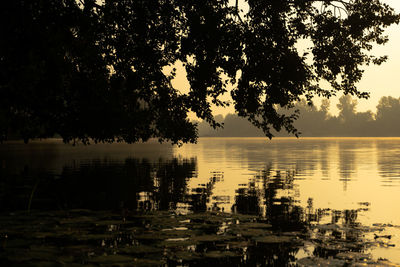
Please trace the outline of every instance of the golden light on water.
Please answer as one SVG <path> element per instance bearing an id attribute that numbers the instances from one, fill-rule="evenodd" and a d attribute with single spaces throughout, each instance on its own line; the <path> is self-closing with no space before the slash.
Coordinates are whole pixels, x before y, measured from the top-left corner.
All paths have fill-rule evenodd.
<path id="1" fill-rule="evenodd" d="M 195 188 L 202 184 L 207 184 L 217 173 L 221 178 L 214 185 L 213 196 L 224 196 L 231 201 L 220 206 L 229 211 L 235 199 L 235 190 L 243 185 L 247 186 L 258 173 L 269 168 L 274 176 L 278 170 L 283 173 L 293 171 L 295 175 L 295 183 L 298 188 L 300 205 L 306 207 L 308 198 L 313 198 L 315 208 L 348 209 L 358 208 L 360 203 L 371 202 L 369 217 L 363 219 L 369 223 L 383 222 L 387 223 L 400 224 L 400 208 L 395 203 L 400 203 L 400 157 L 400 138 L 274 138 L 271 142 L 261 138 L 200 138 L 198 145 L 185 145 L 180 148 L 175 148 L 174 154 L 183 158 L 196 157 L 198 166 L 197 177 L 189 180 L 189 188 Z M 211 201 L 209 205 L 210 209 L 216 201 Z"/>
<path id="2" fill-rule="evenodd" d="M 186 158 L 196 157 L 197 163 L 197 175 L 188 181 L 188 191 L 210 182 L 216 173 L 223 178 L 214 183 L 210 201 L 207 205 L 208 209 L 212 210 L 218 207 L 226 212 L 231 212 L 234 206 L 238 189 L 253 186 L 259 190 L 259 196 L 263 199 L 263 184 L 257 181 L 256 177 L 263 171 L 270 170 L 271 176 L 276 176 L 279 171 L 283 175 L 287 172 L 294 172 L 294 188 L 289 190 L 281 190 L 278 194 L 292 196 L 305 211 L 310 200 L 314 210 L 320 209 L 334 211 L 359 210 L 357 221 L 365 225 L 400 225 L 400 161 L 400 138 L 275 138 L 271 141 L 261 138 L 200 138 L 198 145 L 187 145 L 174 149 L 175 156 Z M 373 253 L 376 257 L 389 258 L 396 262 L 400 262 L 400 248 L 383 248 L 374 248 Z M 400 243 L 400 229 L 394 227 L 390 234 L 393 235 L 392 243 Z M 264 201 L 260 201 L 261 209 Z M 322 223 L 331 223 L 329 220 Z"/>
<path id="3" fill-rule="evenodd" d="M 26 196 L 21 193 L 17 181 L 25 179 L 27 184 L 31 182 L 30 177 L 43 177 L 32 199 L 32 209 L 42 206 L 66 205 L 71 208 L 78 203 L 79 207 L 99 207 L 121 210 L 122 215 L 137 212 L 156 214 L 154 218 L 167 215 L 169 230 L 171 214 L 175 214 L 179 223 L 174 230 L 186 233 L 193 222 L 184 218 L 207 218 L 219 213 L 224 219 L 244 215 L 270 222 L 279 228 L 282 224 L 290 227 L 290 222 L 304 224 L 318 231 L 320 240 L 324 240 L 323 246 L 334 245 L 336 241 L 351 245 L 362 244 L 364 253 L 371 253 L 374 259 L 386 258 L 395 263 L 400 263 L 400 146 L 400 138 L 275 138 L 271 140 L 264 138 L 200 138 L 198 144 L 188 144 L 178 147 L 167 144 L 159 145 L 156 140 L 144 144 L 105 144 L 73 147 L 65 145 L 60 141 L 32 142 L 26 146 L 21 142 L 6 144 L 1 152 L 2 172 L 10 177 L 17 177 L 15 187 L 10 186 L 8 198 L 2 198 L 10 204 L 22 203 L 24 209 Z M 296 254 L 297 260 L 312 255 L 317 243 L 307 241 Z M 361 235 L 352 241 L 347 239 L 352 237 L 352 230 Z M 337 237 L 325 236 L 327 230 Z M 47 187 L 47 184 L 55 184 L 54 188 Z M 203 213 L 206 209 L 215 213 Z M 212 240 L 220 238 L 219 233 Z"/>

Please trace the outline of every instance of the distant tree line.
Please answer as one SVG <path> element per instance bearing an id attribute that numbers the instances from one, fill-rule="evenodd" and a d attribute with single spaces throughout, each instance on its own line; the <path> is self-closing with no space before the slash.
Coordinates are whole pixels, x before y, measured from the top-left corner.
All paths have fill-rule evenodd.
<path id="1" fill-rule="evenodd" d="M 371 111 L 361 112 L 357 112 L 357 100 L 353 99 L 350 95 L 341 96 L 337 105 L 339 112 L 337 116 L 333 115 L 329 112 L 330 100 L 324 99 L 319 107 L 314 105 L 310 106 L 305 100 L 299 101 L 294 108 L 300 111 L 300 116 L 294 125 L 301 132 L 301 136 L 318 137 L 341 136 L 356 137 L 369 137 L 376 136 L 381 137 L 400 136 L 400 124 L 397 122 L 400 115 L 400 98 L 389 96 L 382 97 L 378 103 L 376 113 Z M 265 136 L 262 132 L 245 119 L 241 118 L 234 114 L 228 114 L 224 117 L 221 115 L 216 116 L 216 119 L 224 124 L 224 129 L 215 130 L 203 122 L 199 122 L 199 135 L 205 137 L 205 136 L 238 137 L 260 137 Z M 275 132 L 275 136 L 288 136 L 285 132 Z"/>

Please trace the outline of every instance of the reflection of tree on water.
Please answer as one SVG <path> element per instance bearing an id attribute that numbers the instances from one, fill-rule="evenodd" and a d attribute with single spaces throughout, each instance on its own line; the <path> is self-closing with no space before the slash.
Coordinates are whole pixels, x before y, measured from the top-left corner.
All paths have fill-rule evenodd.
<path id="1" fill-rule="evenodd" d="M 359 203 L 359 209 L 333 210 L 329 209 L 313 209 L 313 199 L 309 198 L 305 216 L 307 225 L 313 225 L 311 239 L 314 240 L 314 246 L 313 255 L 317 257 L 324 258 L 336 257 L 341 252 L 350 252 L 363 253 L 367 249 L 365 241 L 365 236 L 366 232 L 371 231 L 366 227 L 361 225 L 358 221 L 359 213 L 368 210 L 369 202 Z"/>
<path id="2" fill-rule="evenodd" d="M 357 166 L 356 165 L 357 161 L 356 160 L 356 156 L 354 151 L 356 147 L 354 143 L 341 142 L 338 144 L 339 150 L 339 161 L 340 175 L 340 179 L 343 183 L 343 191 L 347 191 L 348 182 L 349 182 L 353 179 L 352 176 L 356 171 Z"/>
<path id="3" fill-rule="evenodd" d="M 217 195 L 212 196 L 215 184 L 224 180 L 224 172 L 215 171 L 211 172 L 211 176 L 206 184 L 200 184 L 195 188 L 192 189 L 190 193 L 190 200 L 191 210 L 196 212 L 201 211 L 213 210 L 214 211 L 225 211 L 224 209 L 219 207 L 219 205 L 230 201 L 223 196 L 215 196 Z"/>
<path id="4" fill-rule="evenodd" d="M 296 204 L 297 202 L 294 197 L 297 194 L 294 183 L 294 172 L 286 172 L 283 174 L 279 171 L 273 172 L 270 167 L 265 170 L 261 171 L 260 174 L 255 176 L 248 184 L 248 188 L 240 188 L 236 191 L 237 193 L 233 210 L 243 214 L 258 214 L 266 217 L 267 220 L 275 227 L 287 230 L 291 228 L 302 228 L 302 208 Z"/>
<path id="5" fill-rule="evenodd" d="M 309 198 L 307 207 L 302 208 L 295 199 L 298 194 L 294 182 L 295 172 L 286 172 L 274 171 L 270 168 L 267 168 L 248 182 L 247 187 L 238 189 L 233 210 L 243 214 L 254 214 L 261 215 L 266 221 L 272 225 L 272 229 L 281 233 L 289 231 L 299 231 L 310 237 L 313 240 L 311 252 L 313 256 L 324 258 L 334 257 L 341 252 L 364 252 L 366 248 L 364 244 L 365 237 L 365 232 L 357 220 L 360 212 L 367 210 L 368 203 L 360 203 L 361 208 L 348 210 L 337 210 L 314 208 L 313 198 Z M 248 249 L 250 263 L 252 259 L 256 263 L 262 262 L 270 264 L 286 265 L 295 259 L 299 249 L 295 244 L 279 244 L 259 244 Z"/>
<path id="6" fill-rule="evenodd" d="M 255 189 L 254 183 L 250 182 L 248 188 L 240 188 L 236 190 L 237 195 L 236 195 L 235 199 L 235 203 L 232 207 L 232 211 L 234 212 L 238 212 L 244 214 L 259 214 L 261 209 L 260 206 L 260 198 L 258 190 Z"/>
<path id="7" fill-rule="evenodd" d="M 203 212 L 182 216 L 177 214 L 173 217 L 170 212 L 145 212 L 141 222 L 137 214 L 128 214 L 121 225 L 112 223 L 120 231 L 127 227 L 123 235 L 117 234 L 105 241 L 116 250 L 115 241 L 119 244 L 121 249 L 135 241 L 136 246 L 148 245 L 161 247 L 160 251 L 165 251 L 165 244 L 173 247 L 169 249 L 172 259 L 177 259 L 173 253 L 177 252 L 201 255 L 210 253 L 210 257 L 199 258 L 190 262 L 190 266 L 203 266 L 208 263 L 216 263 L 213 252 L 223 253 L 228 251 L 232 257 L 222 257 L 217 261 L 223 264 L 255 266 L 259 265 L 284 266 L 295 263 L 303 244 L 296 243 L 296 236 L 313 243 L 311 250 L 313 256 L 324 258 L 335 257 L 341 251 L 364 252 L 363 233 L 358 227 L 359 212 L 365 209 L 369 204 L 364 202 L 359 209 L 342 211 L 315 208 L 313 200 L 309 199 L 307 207 L 302 208 L 296 200 L 299 194 L 295 182 L 295 171 L 277 171 L 269 167 L 250 178 L 248 184 L 240 185 L 231 210 L 240 214 L 225 214 L 219 207 L 231 201 L 225 196 L 217 196 L 214 191 L 216 184 L 224 179 L 223 172 L 212 172 L 208 182 L 190 190 L 187 187 L 187 181 L 196 177 L 196 159 L 181 159 L 161 160 L 154 162 L 130 158 L 124 162 L 94 161 L 74 166 L 65 166 L 56 180 L 52 175 L 42 176 L 43 180 L 39 186 L 32 205 L 33 209 L 44 208 L 59 208 L 122 209 L 122 211 L 178 210 L 183 206 L 194 211 L 205 211 L 210 209 L 217 212 Z M 39 175 L 27 170 L 24 177 Z M 140 230 L 132 235 L 131 225 Z M 271 236 L 276 237 L 278 241 L 272 241 Z M 92 229 L 93 224 L 88 224 L 88 229 Z M 293 237 L 294 233 L 294 238 L 287 241 L 286 237 Z M 176 240 L 166 242 L 166 238 Z M 113 219 L 122 217 L 112 215 Z M 147 224 L 153 229 L 147 229 Z M 183 229 L 176 231 L 175 227 Z M 253 214 L 248 216 L 242 214 Z M 158 226 L 163 223 L 163 227 Z"/>
<path id="8" fill-rule="evenodd" d="M 175 158 L 169 162 L 164 162 L 160 161 L 156 167 L 155 176 L 157 186 L 153 189 L 156 191 L 156 200 L 159 204 L 158 208 L 161 210 L 176 209 L 179 202 L 184 202 L 187 194 L 186 189 L 188 179 L 192 178 L 196 167 L 196 163 L 194 159 L 189 159 L 179 160 Z"/>
<path id="9" fill-rule="evenodd" d="M 329 212 L 320 213 L 324 216 L 331 217 L 332 224 L 317 225 L 314 230 L 313 237 L 317 241 L 312 255 L 323 258 L 336 257 L 337 254 L 341 252 L 362 252 L 366 249 L 364 241 L 365 232 L 359 227 L 360 225 L 357 221 L 358 213 L 362 210 L 345 210 L 341 211 L 337 210 L 333 210 Z"/>
<path id="10" fill-rule="evenodd" d="M 287 172 L 273 171 L 271 167 L 267 167 L 266 169 L 261 171 L 251 179 L 248 184 L 236 190 L 235 204 L 232 207 L 232 211 L 244 214 L 260 215 L 259 220 L 268 223 L 272 225 L 272 229 L 282 231 L 300 230 L 304 229 L 305 224 L 302 218 L 302 209 L 296 203 L 294 197 L 297 193 L 295 189 L 294 180 L 294 172 Z M 255 246 L 248 246 L 244 263 L 250 266 L 262 265 L 269 266 L 287 266 L 295 262 L 299 247 L 294 243 L 267 243 L 257 242 Z"/>
<path id="11" fill-rule="evenodd" d="M 68 164 L 64 166 L 59 174 L 26 168 L 21 174 L 14 174 L 7 185 L 7 194 L 0 195 L 1 207 L 5 210 L 26 209 L 30 194 L 37 180 L 40 182 L 33 193 L 32 204 L 32 209 L 64 209 L 83 208 L 99 210 L 104 209 L 120 209 L 126 211 L 140 210 L 144 211 L 155 210 L 182 210 L 204 211 L 208 210 L 221 211 L 220 204 L 225 204 L 230 201 L 229 197 L 213 195 L 213 190 L 216 183 L 223 181 L 224 176 L 223 172 L 212 172 L 208 182 L 188 191 L 187 181 L 196 177 L 196 159 L 183 159 L 173 158 L 169 160 L 160 160 L 153 162 L 146 159 L 127 158 L 125 161 L 95 160 L 88 161 L 77 164 Z"/>
<path id="12" fill-rule="evenodd" d="M 134 210 L 138 208 L 146 210 L 153 209 L 163 209 L 176 208 L 177 203 L 184 201 L 185 197 L 187 180 L 193 177 L 196 167 L 195 159 L 176 160 L 161 160 L 157 163 L 153 163 L 145 159 L 140 160 L 128 157 L 124 162 L 119 162 L 95 160 L 77 165 L 68 165 L 64 167 L 60 175 L 56 176 L 50 173 L 45 173 L 29 171 L 15 180 L 15 187 L 12 183 L 8 184 L 10 200 L 17 197 L 24 198 L 19 201 L 20 205 L 11 207 L 15 209 L 26 209 L 30 190 L 22 192 L 17 182 L 22 179 L 27 188 L 32 188 L 32 177 L 40 177 L 40 182 L 34 194 L 32 205 L 32 209 L 69 209 L 73 208 L 106 209 L 121 209 Z"/>
<path id="13" fill-rule="evenodd" d="M 392 142 L 385 141 L 381 141 L 376 143 L 377 158 L 377 162 L 379 174 L 382 178 L 382 179 L 386 186 L 398 185 L 400 182 L 400 147 Z"/>

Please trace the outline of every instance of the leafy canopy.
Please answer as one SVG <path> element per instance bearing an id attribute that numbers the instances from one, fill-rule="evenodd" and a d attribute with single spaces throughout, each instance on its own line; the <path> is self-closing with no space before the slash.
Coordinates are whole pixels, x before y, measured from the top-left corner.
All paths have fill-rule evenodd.
<path id="1" fill-rule="evenodd" d="M 368 97 L 367 93 L 359 92 L 355 85 L 362 77 L 362 66 L 366 64 L 381 64 L 387 57 L 376 58 L 368 53 L 374 43 L 383 45 L 388 39 L 383 34 L 384 28 L 400 20 L 391 7 L 376 0 L 340 0 L 336 1 L 290 0 L 247 0 L 248 12 L 239 12 L 238 4 L 231 6 L 228 0 L 106 0 L 101 3 L 91 0 L 14 0 L 3 3 L 0 13 L 0 132 L 1 141 L 14 134 L 25 139 L 50 137 L 59 134 L 67 142 L 73 140 L 104 142 L 121 141 L 134 142 L 154 137 L 175 142 L 195 142 L 197 137 L 196 124 L 187 119 L 189 110 L 215 127 L 219 126 L 212 114 L 212 105 L 225 106 L 230 104 L 219 99 L 232 86 L 231 94 L 236 112 L 264 131 L 267 136 L 272 137 L 270 129 L 284 129 L 293 134 L 299 134 L 293 125 L 298 113 L 279 114 L 278 109 L 290 109 L 304 96 L 310 103 L 314 96 L 329 97 L 339 91 L 360 97 Z M 190 88 L 189 93 L 182 93 L 171 85 L 177 71 L 166 73 L 165 68 L 174 66 L 178 61 L 184 65 Z M 305 41 L 311 44 L 307 51 L 300 49 L 298 43 Z M 321 87 L 326 82 L 331 85 L 328 89 Z"/>

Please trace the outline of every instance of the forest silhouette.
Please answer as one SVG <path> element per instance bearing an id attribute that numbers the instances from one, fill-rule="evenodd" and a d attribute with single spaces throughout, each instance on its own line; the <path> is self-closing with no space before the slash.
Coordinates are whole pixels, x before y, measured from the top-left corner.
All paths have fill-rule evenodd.
<path id="1" fill-rule="evenodd" d="M 337 107 L 340 112 L 336 115 L 332 115 L 329 109 L 330 105 L 330 101 L 326 99 L 322 101 L 319 107 L 315 105 L 308 105 L 305 100 L 299 101 L 294 108 L 300 112 L 299 118 L 294 124 L 299 131 L 301 136 L 310 137 L 395 137 L 400 136 L 400 124 L 396 123 L 397 119 L 400 114 L 400 98 L 389 96 L 381 97 L 376 108 L 376 114 L 369 110 L 364 112 L 357 112 L 357 100 L 348 95 L 343 95 L 339 100 Z M 220 137 L 261 137 L 265 136 L 262 131 L 255 127 L 245 119 L 233 114 L 227 114 L 225 117 L 217 114 L 216 119 L 220 122 L 224 124 L 224 128 L 215 130 L 210 127 L 204 122 L 199 122 L 199 135 L 205 137 L 209 136 Z M 284 132 L 275 132 L 274 136 L 289 136 Z"/>

